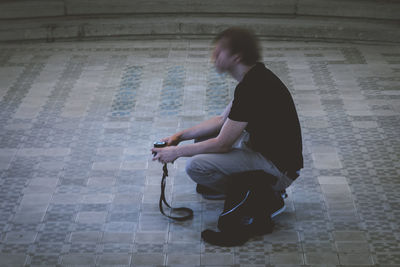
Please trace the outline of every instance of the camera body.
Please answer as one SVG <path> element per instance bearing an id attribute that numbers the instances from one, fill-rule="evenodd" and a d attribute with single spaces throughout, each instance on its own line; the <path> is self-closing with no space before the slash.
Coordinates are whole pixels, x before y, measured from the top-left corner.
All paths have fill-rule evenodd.
<path id="1" fill-rule="evenodd" d="M 154 147 L 155 148 L 162 148 L 167 146 L 167 143 L 163 141 L 156 141 L 156 143 L 155 141 L 153 145 Z M 153 156 L 156 156 L 157 153 L 155 152 L 153 152 Z"/>

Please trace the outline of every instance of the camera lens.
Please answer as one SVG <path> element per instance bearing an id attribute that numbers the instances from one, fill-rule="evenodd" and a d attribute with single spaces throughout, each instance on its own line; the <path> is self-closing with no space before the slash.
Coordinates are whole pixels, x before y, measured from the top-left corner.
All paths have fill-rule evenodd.
<path id="1" fill-rule="evenodd" d="M 154 147 L 157 148 L 161 148 L 166 146 L 166 142 L 162 141 L 156 141 L 158 142 L 154 142 Z"/>

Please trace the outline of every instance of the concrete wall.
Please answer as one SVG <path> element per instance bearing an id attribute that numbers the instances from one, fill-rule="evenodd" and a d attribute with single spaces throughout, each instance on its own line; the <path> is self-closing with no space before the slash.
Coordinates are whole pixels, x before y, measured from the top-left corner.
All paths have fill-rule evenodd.
<path id="1" fill-rule="evenodd" d="M 122 14 L 141 14 L 145 13 L 156 14 L 172 13 L 185 14 L 189 13 L 194 14 L 220 13 L 221 14 L 263 14 L 329 16 L 356 18 L 370 18 L 390 20 L 400 20 L 400 6 L 399 1 L 395 0 L 263 0 L 231 0 L 227 1 L 205 0 L 159 0 L 155 1 L 145 0 L 4 0 L 0 2 L 0 19 L 21 18 L 27 18 L 87 15 Z"/>
<path id="2" fill-rule="evenodd" d="M 282 38 L 307 38 L 368 41 L 400 42 L 400 1 L 394 0 L 231 0 L 227 1 L 207 0 L 159 0 L 155 1 L 143 0 L 2 0 L 0 4 L 0 41 L 17 40 L 30 40 L 37 39 L 51 41 L 66 38 L 103 38 L 108 36 L 133 37 L 140 35 L 178 36 L 193 35 L 199 36 L 215 34 L 223 28 L 234 25 L 253 28 L 259 36 Z"/>

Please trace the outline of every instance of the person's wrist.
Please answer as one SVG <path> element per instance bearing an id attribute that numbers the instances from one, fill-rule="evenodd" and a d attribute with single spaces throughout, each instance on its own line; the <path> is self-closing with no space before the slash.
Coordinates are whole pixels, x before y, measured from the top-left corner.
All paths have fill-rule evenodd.
<path id="1" fill-rule="evenodd" d="M 174 138 L 176 141 L 178 143 L 182 141 L 183 141 L 182 138 L 182 133 L 176 133 L 174 136 Z"/>
<path id="2" fill-rule="evenodd" d="M 176 146 L 175 149 L 175 151 L 176 159 L 180 158 L 182 156 L 181 153 L 181 147 L 180 146 Z"/>

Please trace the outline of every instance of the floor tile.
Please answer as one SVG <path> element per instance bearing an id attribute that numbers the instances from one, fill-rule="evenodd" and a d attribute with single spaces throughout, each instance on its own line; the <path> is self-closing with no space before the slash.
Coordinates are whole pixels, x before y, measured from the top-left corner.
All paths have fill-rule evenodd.
<path id="1" fill-rule="evenodd" d="M 399 150 L 400 114 L 399 74 L 400 50 L 398 46 L 370 44 L 262 40 L 263 62 L 288 86 L 296 105 L 302 130 L 304 163 L 301 175 L 287 190 L 286 211 L 274 219 L 275 227 L 271 234 L 253 238 L 241 247 L 219 247 L 210 245 L 201 240 L 201 230 L 216 229 L 218 216 L 223 208 L 223 201 L 208 201 L 195 192 L 195 186 L 185 172 L 186 158 L 179 159 L 170 167 L 165 196 L 172 206 L 186 206 L 194 209 L 195 215 L 191 222 L 176 223 L 162 216 L 158 209 L 162 165 L 151 160 L 150 148 L 155 141 L 221 113 L 233 97 L 236 81 L 227 75 L 218 74 L 210 61 L 211 41 L 203 39 L 183 40 L 130 40 L 83 42 L 0 44 L 0 264 L 5 266 L 44 265 L 199 266 L 300 266 L 400 266 Z"/>

